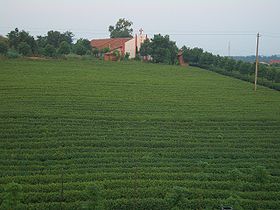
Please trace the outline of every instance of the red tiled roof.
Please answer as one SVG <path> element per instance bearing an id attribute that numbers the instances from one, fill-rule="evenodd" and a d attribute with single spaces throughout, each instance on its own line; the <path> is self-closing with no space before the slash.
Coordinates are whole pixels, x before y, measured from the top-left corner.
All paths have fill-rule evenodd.
<path id="1" fill-rule="evenodd" d="M 280 60 L 272 60 L 271 59 L 270 64 L 279 64 L 280 62 Z"/>
<path id="2" fill-rule="evenodd" d="M 105 48 L 110 48 L 110 50 L 114 50 L 122 47 L 125 43 L 126 42 L 132 39 L 133 38 L 110 38 L 108 39 L 95 39 L 91 40 L 91 46 L 100 50 L 104 49 Z"/>

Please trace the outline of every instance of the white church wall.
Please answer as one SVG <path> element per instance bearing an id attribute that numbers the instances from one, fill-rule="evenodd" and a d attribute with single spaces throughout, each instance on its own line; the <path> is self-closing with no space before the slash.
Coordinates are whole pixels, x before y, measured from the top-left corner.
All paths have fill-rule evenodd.
<path id="1" fill-rule="evenodd" d="M 129 58 L 135 58 L 135 38 L 134 38 L 130 40 L 125 43 L 125 53 L 129 53 L 130 57 L 129 55 Z"/>
<path id="2" fill-rule="evenodd" d="M 136 57 L 135 50 L 136 52 L 136 47 L 135 43 L 136 37 L 134 37 L 134 38 L 130 40 L 125 43 L 125 53 L 129 53 L 130 57 L 128 58 L 132 58 L 131 59 Z M 138 51 L 140 50 L 141 46 L 141 44 L 145 41 L 146 37 L 146 35 L 142 34 L 141 35 L 137 35 L 137 47 Z"/>

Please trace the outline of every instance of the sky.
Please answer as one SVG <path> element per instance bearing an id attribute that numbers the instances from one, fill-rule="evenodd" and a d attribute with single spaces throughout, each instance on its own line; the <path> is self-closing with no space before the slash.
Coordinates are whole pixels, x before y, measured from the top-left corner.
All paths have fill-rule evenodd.
<path id="1" fill-rule="evenodd" d="M 28 31 L 32 36 L 44 35 L 50 30 L 58 30 L 62 32 L 69 30 L 75 34 L 75 38 L 85 38 L 89 39 L 109 37 L 108 27 L 115 24 L 119 18 L 125 18 L 133 22 L 134 33 L 139 33 L 139 29 L 143 28 L 144 31 L 151 39 L 154 34 L 170 35 L 171 40 L 176 41 L 177 46 L 198 47 L 215 54 L 226 55 L 251 55 L 255 54 L 256 46 L 256 35 L 259 31 L 261 35 L 260 42 L 260 55 L 269 55 L 280 54 L 280 28 L 279 26 L 280 14 L 279 10 L 280 6 L 280 0 L 138 0 L 105 0 L 0 0 L 0 34 L 5 35 L 16 27 L 20 30 Z"/>

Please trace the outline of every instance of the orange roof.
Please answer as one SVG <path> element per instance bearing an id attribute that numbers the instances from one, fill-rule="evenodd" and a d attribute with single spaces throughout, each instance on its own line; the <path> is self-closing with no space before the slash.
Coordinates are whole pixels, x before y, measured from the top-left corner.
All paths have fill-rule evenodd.
<path id="1" fill-rule="evenodd" d="M 132 39 L 133 38 L 110 38 L 108 39 L 95 39 L 91 40 L 91 46 L 100 50 L 104 49 L 105 48 L 109 48 L 110 50 L 114 50 L 122 47 L 125 43 L 126 42 Z"/>
<path id="2" fill-rule="evenodd" d="M 280 60 L 272 60 L 271 59 L 270 64 L 279 64 L 280 62 Z"/>

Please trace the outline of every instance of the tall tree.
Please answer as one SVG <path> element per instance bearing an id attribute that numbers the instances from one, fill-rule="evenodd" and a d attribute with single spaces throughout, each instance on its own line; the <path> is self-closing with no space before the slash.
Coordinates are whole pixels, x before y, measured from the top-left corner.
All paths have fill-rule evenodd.
<path id="1" fill-rule="evenodd" d="M 65 41 L 62 41 L 60 44 L 58 51 L 58 53 L 64 55 L 69 54 L 71 49 L 70 48 L 70 44 Z"/>
<path id="2" fill-rule="evenodd" d="M 51 30 L 52 31 L 48 31 L 47 36 L 47 43 L 55 47 L 56 48 L 58 48 L 60 43 L 61 37 L 61 33 L 59 31 L 55 31 Z"/>
<path id="3" fill-rule="evenodd" d="M 26 43 L 30 46 L 31 50 L 31 54 L 32 52 L 33 54 L 37 53 L 37 48 L 38 50 L 37 44 L 33 36 L 32 36 L 27 32 L 23 30 L 21 31 L 17 30 L 19 29 L 17 27 L 15 30 L 10 32 L 7 36 L 8 36 L 9 42 L 10 47 L 16 50 L 18 50 L 20 43 Z"/>
<path id="4" fill-rule="evenodd" d="M 79 55 L 91 54 L 92 52 L 92 46 L 90 45 L 90 41 L 86 39 L 79 39 L 75 44 L 73 48 L 74 48 L 74 52 Z"/>
<path id="5" fill-rule="evenodd" d="M 153 61 L 153 62 L 158 63 L 175 64 L 177 60 L 177 55 L 178 49 L 175 43 L 176 42 L 170 41 L 170 40 L 168 35 L 164 36 L 163 36 L 159 34 L 158 35 L 154 35 L 154 38 L 150 40 L 152 41 L 150 42 L 145 42 L 144 47 L 144 49 L 139 53 L 144 56 L 148 54 L 152 57 Z"/>
<path id="6" fill-rule="evenodd" d="M 8 39 L 4 37 L 0 36 L 0 54 L 6 55 L 5 54 L 7 53 L 8 49 Z"/>
<path id="7" fill-rule="evenodd" d="M 150 55 L 152 51 L 151 50 L 151 46 L 150 41 L 151 40 L 147 39 L 143 42 L 145 43 L 142 43 L 140 50 L 140 55 L 142 56 L 146 56 Z"/>
<path id="8" fill-rule="evenodd" d="M 109 27 L 110 37 L 113 38 L 119 38 L 132 37 L 133 28 L 132 30 L 131 26 L 133 25 L 133 22 L 130 21 L 125 19 L 126 18 L 123 18 L 119 19 L 115 26 L 115 27 L 111 25 Z"/>

